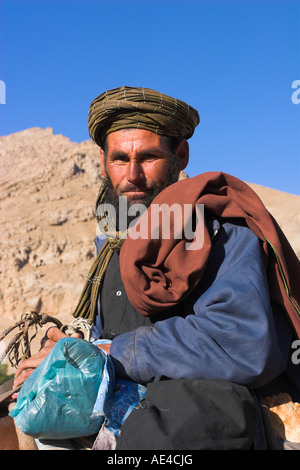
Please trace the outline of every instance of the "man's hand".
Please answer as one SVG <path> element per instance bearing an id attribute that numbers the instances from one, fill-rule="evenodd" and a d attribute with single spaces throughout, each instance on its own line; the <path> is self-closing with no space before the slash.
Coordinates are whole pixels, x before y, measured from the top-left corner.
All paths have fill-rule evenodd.
<path id="1" fill-rule="evenodd" d="M 16 372 L 13 386 L 16 387 L 23 384 L 25 380 L 29 377 L 34 370 L 38 367 L 51 351 L 56 343 L 62 338 L 66 337 L 68 336 L 63 333 L 56 327 L 52 327 L 47 330 L 47 339 L 44 344 L 41 350 L 36 354 L 30 358 L 26 359 L 20 361 Z M 81 334 L 74 333 L 70 337 L 81 338 Z"/>

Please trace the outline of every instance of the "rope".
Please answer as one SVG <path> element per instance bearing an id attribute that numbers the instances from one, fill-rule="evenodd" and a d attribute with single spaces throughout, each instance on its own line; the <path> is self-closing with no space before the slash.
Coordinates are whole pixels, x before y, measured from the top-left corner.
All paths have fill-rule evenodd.
<path id="1" fill-rule="evenodd" d="M 13 367 L 17 367 L 20 361 L 20 360 L 31 357 L 31 350 L 30 346 L 32 341 L 36 336 L 38 332 L 38 327 L 41 327 L 48 323 L 54 323 L 61 331 L 67 335 L 70 335 L 74 333 L 81 333 L 83 337 L 81 329 L 83 328 L 89 331 L 91 327 L 85 319 L 76 319 L 69 325 L 63 325 L 61 321 L 54 317 L 44 313 L 40 314 L 34 311 L 22 313 L 21 319 L 14 325 L 5 330 L 0 337 L 0 343 L 3 341 L 5 337 L 15 329 L 19 327 L 19 331 L 13 338 L 6 347 L 4 357 L 8 357 L 9 362 Z M 34 326 L 34 332 L 30 336 L 30 329 Z"/>
<path id="2" fill-rule="evenodd" d="M 88 334 L 90 331 L 92 326 L 86 319 L 79 317 L 74 320 L 68 325 L 66 325 L 61 328 L 62 332 L 69 336 L 73 334 L 74 333 L 81 333 L 82 335 L 82 329 L 83 329 L 87 330 Z"/>

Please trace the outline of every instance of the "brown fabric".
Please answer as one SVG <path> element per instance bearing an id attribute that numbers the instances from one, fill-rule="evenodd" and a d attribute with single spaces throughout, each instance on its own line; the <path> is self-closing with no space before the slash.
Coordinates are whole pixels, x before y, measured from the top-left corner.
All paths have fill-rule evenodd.
<path id="1" fill-rule="evenodd" d="M 109 133 L 123 129 L 130 128 L 138 128 L 148 130 L 157 134 L 182 139 L 188 139 L 193 135 L 195 127 L 199 124 L 199 115 L 197 111 L 186 103 L 177 99 L 147 88 L 122 86 L 111 90 L 106 91 L 93 100 L 90 106 L 88 121 L 89 135 L 100 147 L 104 147 L 104 142 L 105 138 Z"/>
<path id="2" fill-rule="evenodd" d="M 235 217 L 244 218 L 249 228 L 262 240 L 271 298 L 283 306 L 293 325 L 296 333 L 300 338 L 300 319 L 299 315 L 300 293 L 299 289 L 300 269 L 300 262 L 280 228 L 256 194 L 249 186 L 233 176 L 219 172 L 209 172 L 198 176 L 180 181 L 168 187 L 155 198 L 152 204 L 168 204 L 179 203 L 183 208 L 183 204 L 192 204 L 195 211 L 195 204 L 204 204 L 205 209 L 221 217 L 230 218 Z M 186 239 L 140 239 L 127 238 L 120 252 L 120 265 L 122 277 L 130 302 L 143 315 L 147 316 L 168 308 L 181 301 L 191 292 L 203 275 L 211 248 L 210 236 L 205 226 L 203 247 L 198 252 L 185 250 Z M 151 212 L 149 208 L 140 218 L 137 227 L 143 224 L 144 219 L 148 219 L 148 226 L 151 227 Z M 278 260 L 274 254 L 270 242 L 276 251 Z M 173 226 L 170 233 L 174 233 Z M 280 270 L 284 277 L 284 282 Z"/>

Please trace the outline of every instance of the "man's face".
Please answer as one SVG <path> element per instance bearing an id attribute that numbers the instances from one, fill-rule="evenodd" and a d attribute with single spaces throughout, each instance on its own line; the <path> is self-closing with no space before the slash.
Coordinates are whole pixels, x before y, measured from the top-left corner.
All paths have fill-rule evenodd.
<path id="1" fill-rule="evenodd" d="M 111 133 L 107 137 L 106 156 L 102 148 L 100 152 L 103 171 L 104 175 L 108 178 L 110 185 L 115 197 L 123 196 L 127 197 L 128 204 L 139 203 L 148 206 L 155 196 L 165 187 L 178 179 L 179 172 L 182 168 L 182 163 L 176 166 L 177 160 L 171 153 L 167 147 L 162 137 L 152 132 L 141 129 L 131 129 L 127 130 L 122 130 Z"/>

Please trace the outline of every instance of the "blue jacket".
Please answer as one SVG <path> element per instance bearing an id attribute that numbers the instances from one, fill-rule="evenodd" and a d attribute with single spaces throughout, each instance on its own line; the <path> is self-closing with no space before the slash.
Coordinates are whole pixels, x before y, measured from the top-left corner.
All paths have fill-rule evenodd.
<path id="1" fill-rule="evenodd" d="M 292 340 L 292 331 L 283 313 L 278 306 L 270 304 L 268 286 L 260 241 L 248 227 L 224 220 L 221 225 L 213 242 L 213 246 L 205 274 L 194 292 L 184 307 L 191 313 L 184 317 L 176 316 L 157 322 L 152 326 L 147 326 L 119 335 L 112 340 L 110 353 L 119 376 L 129 378 L 140 383 L 146 383 L 164 378 L 213 379 L 222 379 L 252 387 L 260 387 L 270 382 L 286 369 Z M 99 313 L 92 333 L 94 338 L 102 336 Z M 104 240 L 98 237 L 94 240 L 98 251 Z"/>

